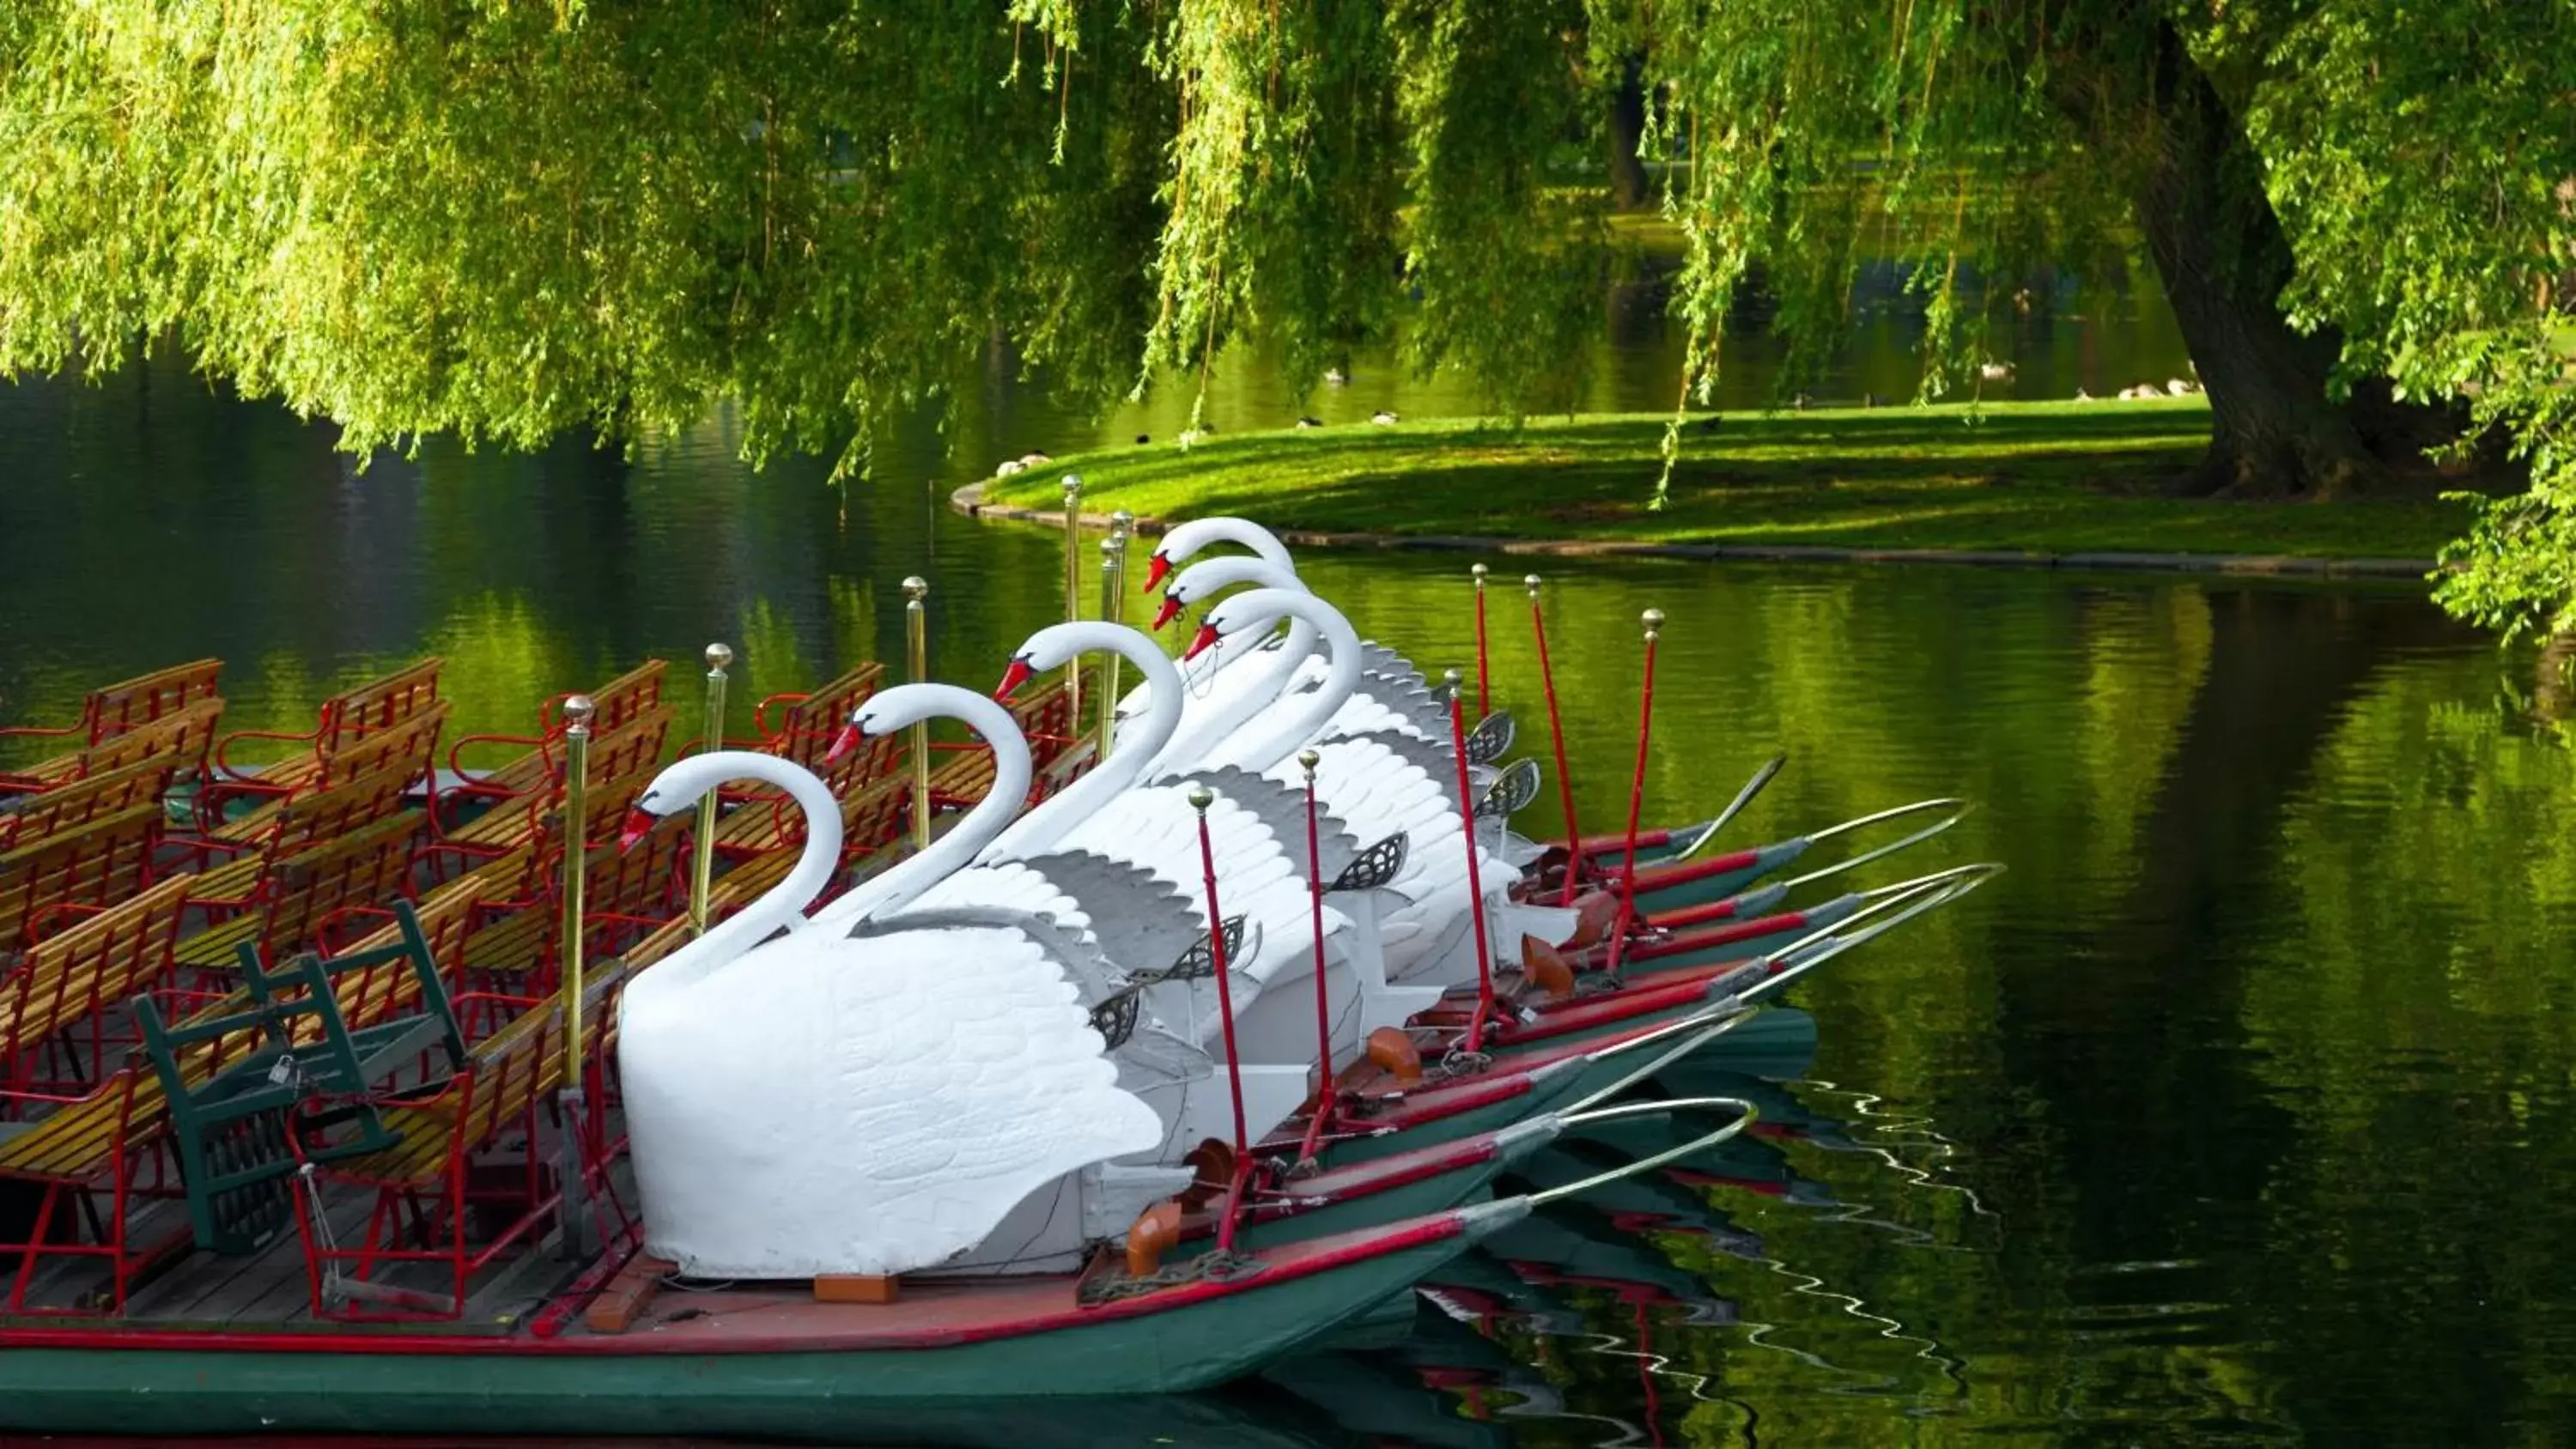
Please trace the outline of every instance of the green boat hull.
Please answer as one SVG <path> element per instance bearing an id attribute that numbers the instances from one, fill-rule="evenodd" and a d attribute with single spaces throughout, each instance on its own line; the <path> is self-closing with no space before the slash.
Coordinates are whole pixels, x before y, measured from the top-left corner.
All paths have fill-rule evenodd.
<path id="1" fill-rule="evenodd" d="M 848 1440 L 875 1433 L 920 1435 L 924 1416 L 989 1413 L 998 1400 L 1182 1394 L 1232 1380 L 1373 1310 L 1467 1248 L 1472 1235 L 1455 1234 L 1326 1271 L 1183 1307 L 1009 1338 L 904 1349 L 709 1353 L 423 1352 L 424 1338 L 390 1344 L 392 1351 L 298 1351 L 256 1347 L 0 1347 L 0 1430 L 165 1436 L 270 1433 L 740 1436 Z M 1047 1431 L 1018 1442 L 1063 1442 Z"/>

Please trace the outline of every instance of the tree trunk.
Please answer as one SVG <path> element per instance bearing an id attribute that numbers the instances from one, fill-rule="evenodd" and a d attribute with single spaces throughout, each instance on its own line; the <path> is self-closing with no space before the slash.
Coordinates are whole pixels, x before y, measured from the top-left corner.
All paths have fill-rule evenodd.
<path id="1" fill-rule="evenodd" d="M 2303 336 L 2290 328 L 2277 303 L 2292 266 L 2288 244 L 2262 187 L 2258 158 L 2237 122 L 2170 24 L 2161 22 L 2153 99 L 2155 115 L 2136 205 L 2149 252 L 2211 404 L 2213 433 L 2210 451 L 2190 486 L 2193 491 L 2253 496 L 2334 498 L 2363 486 L 2382 471 L 2348 407 L 2328 399 L 2327 381 L 2341 344 L 2331 329 Z"/>
<path id="2" fill-rule="evenodd" d="M 1611 200 L 1614 208 L 1624 211 L 1643 207 L 1649 199 L 1650 181 L 1639 153 L 1645 125 L 1645 106 L 1642 80 L 1644 57 L 1634 54 L 1624 59 L 1622 79 L 1612 96 L 1607 137 Z"/>

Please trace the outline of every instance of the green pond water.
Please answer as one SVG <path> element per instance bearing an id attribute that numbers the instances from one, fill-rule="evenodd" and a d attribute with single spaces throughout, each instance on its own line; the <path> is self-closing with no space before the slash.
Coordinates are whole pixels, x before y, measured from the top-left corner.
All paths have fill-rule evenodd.
<path id="1" fill-rule="evenodd" d="M 2447 622 L 2413 591 L 1938 568 L 1864 569 L 1546 565 L 1579 816 L 1605 830 L 1624 807 L 1635 723 L 1639 609 L 1669 612 L 1646 797 L 1653 819 L 1706 816 L 1774 749 L 1791 765 L 1729 836 L 1749 844 L 1931 794 L 1971 796 L 1974 815 L 1873 879 L 1979 858 L 2011 867 L 1997 884 L 1801 983 L 1822 1043 L 1803 1080 L 1765 1089 L 1780 1130 L 1640 1197 L 1561 1211 L 1461 1272 L 1403 1345 L 1299 1366 L 1272 1383 L 1185 1405 L 1148 1405 L 1086 1443 L 1438 1444 L 2339 1441 L 2552 1443 L 2576 1423 L 2576 1267 L 2563 1249 L 2576 1173 L 2576 764 L 2546 671 Z M 998 377 L 962 411 L 946 455 L 928 424 L 884 442 L 874 483 L 835 492 L 816 463 L 745 472 L 722 414 L 627 461 L 568 445 L 537 457 L 468 456 L 442 445 L 356 473 L 320 427 L 222 398 L 165 363 L 94 386 L 0 388 L 0 723 L 60 718 L 86 686 L 187 657 L 222 655 L 233 726 L 294 727 L 333 688 L 428 652 L 447 657 L 454 732 L 525 729 L 537 701 L 659 655 L 687 668 L 712 638 L 739 650 L 737 729 L 752 700 L 900 650 L 900 578 L 931 578 L 936 673 L 988 687 L 1013 644 L 1060 611 L 1057 542 L 951 516 L 946 493 L 1004 453 L 1179 426 L 1174 399 L 1086 420 Z M 1313 554 L 1304 573 L 1368 631 L 1433 669 L 1473 659 L 1468 558 Z M 1514 588 L 1495 596 L 1494 688 L 1545 749 L 1525 611 Z M 1257 374 L 1230 384 L 1224 426 L 1273 424 L 1314 403 Z M 1436 388 L 1363 393 L 1369 373 L 1326 404 L 1441 411 Z M 1523 827 L 1555 828 L 1552 788 Z"/>

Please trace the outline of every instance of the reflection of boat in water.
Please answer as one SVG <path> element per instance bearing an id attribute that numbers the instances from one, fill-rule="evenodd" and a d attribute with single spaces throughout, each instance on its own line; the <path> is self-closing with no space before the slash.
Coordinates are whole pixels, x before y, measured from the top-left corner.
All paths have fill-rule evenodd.
<path id="1" fill-rule="evenodd" d="M 1370 1442 L 1419 1449 L 1497 1449 L 1512 1442 L 1511 1432 L 1487 1419 L 1497 1412 L 1553 1403 L 1554 1390 L 1484 1337 L 1426 1308 L 1407 1324 L 1402 1337 L 1380 1352 L 1301 1355 L 1266 1368 L 1261 1381 L 1310 1405 L 1347 1432 L 1368 1436 Z"/>

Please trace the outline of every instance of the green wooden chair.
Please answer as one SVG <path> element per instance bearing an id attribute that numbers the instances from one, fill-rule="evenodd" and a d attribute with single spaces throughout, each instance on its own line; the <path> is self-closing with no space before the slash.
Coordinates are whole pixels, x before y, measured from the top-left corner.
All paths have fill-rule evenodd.
<path id="1" fill-rule="evenodd" d="M 240 1011 L 169 1024 L 148 996 L 135 1002 L 146 1051 L 165 1093 L 195 1242 L 209 1252 L 254 1254 L 284 1234 L 294 1223 L 293 1179 L 302 1163 L 384 1151 L 400 1140 L 378 1111 L 377 1094 L 404 1065 L 435 1051 L 450 1076 L 468 1061 L 465 1039 L 412 906 L 396 904 L 397 941 L 331 958 L 304 952 L 273 972 L 263 969 L 256 948 L 246 943 L 240 951 L 242 977 L 252 1002 Z M 350 973 L 409 969 L 421 992 L 421 1011 L 351 1031 L 336 1000 L 336 983 Z M 191 1084 L 181 1059 L 193 1046 L 230 1041 L 240 1054 Z"/>

